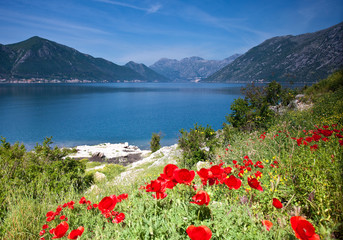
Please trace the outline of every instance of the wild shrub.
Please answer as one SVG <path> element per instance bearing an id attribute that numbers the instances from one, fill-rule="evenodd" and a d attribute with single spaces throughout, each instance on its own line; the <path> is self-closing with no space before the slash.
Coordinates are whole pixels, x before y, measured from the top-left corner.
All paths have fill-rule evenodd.
<path id="1" fill-rule="evenodd" d="M 214 149 L 218 142 L 215 131 L 208 125 L 206 127 L 200 126 L 202 125 L 195 124 L 193 129 L 192 127 L 189 131 L 182 129 L 180 131 L 181 135 L 178 141 L 180 147 L 183 151 L 183 157 L 182 161 L 184 166 L 190 168 L 199 161 L 209 161 L 213 157 Z"/>
<path id="2" fill-rule="evenodd" d="M 339 70 L 329 76 L 328 78 L 324 79 L 317 83 L 312 85 L 312 86 L 307 88 L 305 91 L 305 93 L 311 96 L 318 94 L 326 93 L 330 91 L 333 92 L 337 90 L 338 89 L 343 87 L 343 70 Z"/>
<path id="3" fill-rule="evenodd" d="M 152 136 L 150 143 L 150 148 L 152 152 L 155 152 L 161 148 L 160 142 L 161 138 L 161 134 L 155 133 L 153 133 Z"/>
<path id="4" fill-rule="evenodd" d="M 0 148 L 0 220 L 5 217 L 8 204 L 7 199 L 9 191 L 13 189 L 21 189 L 23 185 L 34 199 L 39 199 L 43 197 L 41 193 L 45 191 L 56 194 L 68 191 L 72 187 L 77 191 L 81 191 L 88 187 L 93 182 L 93 177 L 89 175 L 85 177 L 85 163 L 72 159 L 66 157 L 70 150 L 49 147 L 52 142 L 50 138 L 45 139 L 42 145 L 37 144 L 33 151 L 27 152 L 23 144 L 16 143 L 12 145 L 2 138 Z M 26 194 L 25 191 L 18 191 L 18 194 Z"/>

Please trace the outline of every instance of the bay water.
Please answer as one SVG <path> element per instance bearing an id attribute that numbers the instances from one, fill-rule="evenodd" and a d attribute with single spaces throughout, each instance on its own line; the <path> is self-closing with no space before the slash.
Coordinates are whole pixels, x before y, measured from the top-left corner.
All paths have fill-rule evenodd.
<path id="1" fill-rule="evenodd" d="M 98 84 L 0 84 L 0 136 L 5 137 L 8 142 L 12 143 L 17 142 L 24 143 L 29 150 L 37 143 L 42 143 L 45 137 L 53 136 L 52 141 L 58 146 L 70 147 L 87 144 L 91 145 L 108 142 L 113 143 L 128 142 L 132 145 L 136 145 L 143 149 L 148 149 L 152 133 L 161 133 L 162 137 L 161 143 L 163 146 L 177 143 L 180 129 L 190 129 L 197 123 L 204 126 L 209 125 L 215 130 L 220 129 L 225 121 L 225 117 L 230 111 L 230 106 L 234 99 L 242 96 L 239 89 L 245 84 L 174 83 L 100 83 Z"/>

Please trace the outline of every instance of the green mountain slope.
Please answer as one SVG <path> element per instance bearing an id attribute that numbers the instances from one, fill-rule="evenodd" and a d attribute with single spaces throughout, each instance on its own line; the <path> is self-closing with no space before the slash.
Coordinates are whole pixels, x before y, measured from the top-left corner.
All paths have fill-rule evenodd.
<path id="1" fill-rule="evenodd" d="M 330 28 L 313 33 L 304 34 L 295 36 L 290 35 L 272 38 L 253 48 L 222 69 L 205 79 L 205 81 L 214 82 L 249 81 L 256 80 L 262 80 L 292 81 L 299 82 L 316 81 L 326 77 L 334 71 L 343 67 L 343 22 Z"/>
<path id="2" fill-rule="evenodd" d="M 0 77 L 5 78 L 17 78 L 15 79 L 29 78 L 62 79 L 60 80 L 74 79 L 100 81 L 135 80 L 141 80 L 145 79 L 141 75 L 129 68 L 121 66 L 100 58 L 95 58 L 89 55 L 81 53 L 72 48 L 38 37 L 34 37 L 19 43 L 0 46 Z"/>

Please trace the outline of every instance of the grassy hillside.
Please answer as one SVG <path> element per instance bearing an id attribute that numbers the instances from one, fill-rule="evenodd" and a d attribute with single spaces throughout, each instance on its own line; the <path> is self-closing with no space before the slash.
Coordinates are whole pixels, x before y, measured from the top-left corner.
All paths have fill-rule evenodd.
<path id="1" fill-rule="evenodd" d="M 65 240 L 72 230 L 79 229 L 72 234 L 81 234 L 81 226 L 85 229 L 80 239 L 207 239 L 297 239 L 338 239 L 342 239 L 343 205 L 343 172 L 343 101 L 342 72 L 338 72 L 321 82 L 307 89 L 306 94 L 300 101 L 313 104 L 311 108 L 302 111 L 290 110 L 280 115 L 275 115 L 267 125 L 249 124 L 249 128 L 227 125 L 218 133 L 213 132 L 210 127 L 204 128 L 195 124 L 195 129 L 183 130 L 180 145 L 184 149 L 191 149 L 186 159 L 176 156 L 165 157 L 157 151 L 153 162 L 149 162 L 130 168 L 131 181 L 115 181 L 115 176 L 129 170 L 113 166 L 102 171 L 112 180 L 95 182 L 96 187 L 86 189 L 89 172 L 78 171 L 71 167 L 74 178 L 66 172 L 59 172 L 65 177 L 49 179 L 49 166 L 41 166 L 40 171 L 46 178 L 36 178 L 19 170 L 28 168 L 31 163 L 30 159 L 53 159 L 54 164 L 65 163 L 59 150 L 51 151 L 46 144 L 37 153 L 41 158 L 31 156 L 18 146 L 10 146 L 4 141 L 0 148 L 1 168 L 17 169 L 11 177 L 1 172 L 2 190 L 1 238 L 6 239 L 51 239 L 54 235 Z M 60 190 L 48 188 L 46 184 L 58 179 Z M 202 159 L 205 163 L 198 170 L 192 159 Z M 20 169 L 15 167 L 20 158 L 26 160 Z M 162 166 L 152 164 L 163 158 Z M 37 180 L 33 187 L 28 178 Z M 197 238 L 198 230 L 205 238 Z M 273 226 L 268 230 L 262 223 Z M 90 168 L 95 166 L 91 163 L 86 163 Z M 191 225 L 208 227 L 195 228 Z M 75 178 L 81 180 L 76 185 Z M 80 170 L 85 163 L 81 161 Z M 33 174 L 40 175 L 32 170 Z"/>

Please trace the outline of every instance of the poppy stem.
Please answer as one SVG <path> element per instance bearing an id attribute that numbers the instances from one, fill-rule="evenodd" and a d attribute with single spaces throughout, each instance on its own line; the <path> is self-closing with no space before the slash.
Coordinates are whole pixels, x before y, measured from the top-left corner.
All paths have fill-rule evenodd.
<path id="1" fill-rule="evenodd" d="M 202 205 L 201 205 L 198 211 L 198 221 L 200 221 L 200 214 L 202 207 Z"/>

